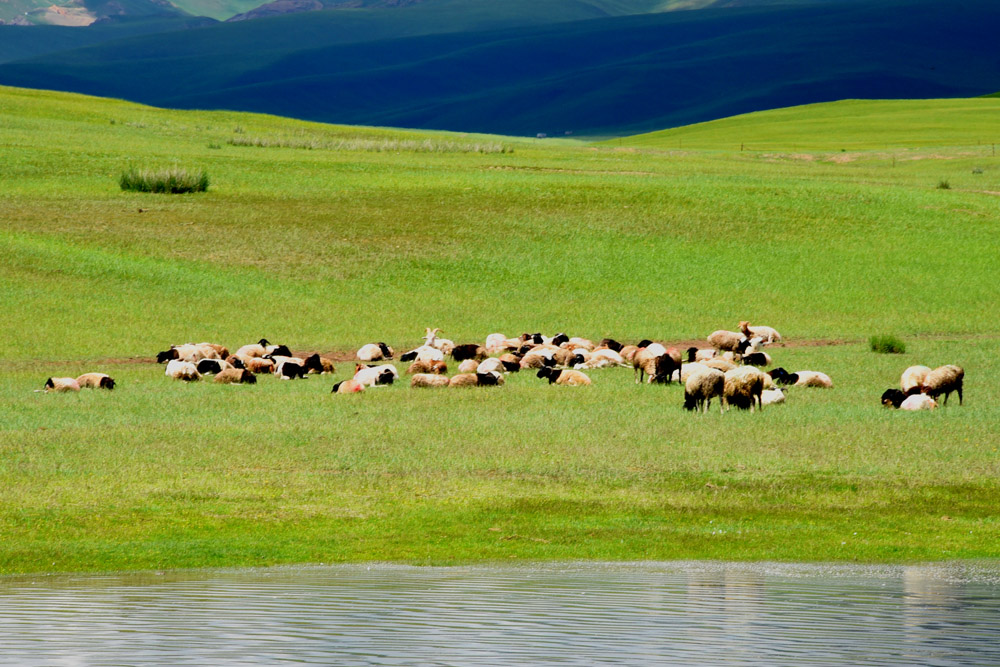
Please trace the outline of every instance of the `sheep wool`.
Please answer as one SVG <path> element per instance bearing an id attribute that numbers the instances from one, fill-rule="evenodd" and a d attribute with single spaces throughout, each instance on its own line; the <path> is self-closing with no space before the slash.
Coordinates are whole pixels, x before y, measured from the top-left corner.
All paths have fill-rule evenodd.
<path id="1" fill-rule="evenodd" d="M 904 394 L 908 395 L 920 393 L 923 384 L 928 374 L 932 372 L 932 368 L 925 366 L 918 365 L 909 367 L 902 373 L 900 380 L 900 389 Z"/>
<path id="2" fill-rule="evenodd" d="M 246 369 L 227 368 L 221 371 L 214 378 L 214 382 L 221 384 L 257 384 L 257 377 L 250 371 Z"/>
<path id="3" fill-rule="evenodd" d="M 762 408 L 763 373 L 754 367 L 750 366 L 745 366 L 728 371 L 724 375 L 723 401 L 728 406 L 732 406 L 742 410 L 749 409 L 752 413 L 755 407 Z"/>
<path id="4" fill-rule="evenodd" d="M 52 392 L 76 392 L 80 391 L 80 385 L 76 378 L 66 377 L 49 377 L 44 386 L 45 393 Z"/>
<path id="5" fill-rule="evenodd" d="M 165 375 L 176 380 L 181 380 L 189 382 L 201 380 L 201 375 L 198 371 L 194 363 L 184 361 L 176 359 L 168 362 L 165 372 Z"/>
<path id="6" fill-rule="evenodd" d="M 75 379 L 81 388 L 101 388 L 111 390 L 115 388 L 115 381 L 109 376 L 105 374 L 93 372 L 84 374 Z"/>
<path id="7" fill-rule="evenodd" d="M 478 386 L 478 378 L 476 374 L 472 373 L 465 373 L 453 376 L 448 383 L 452 387 L 469 387 Z"/>
<path id="8" fill-rule="evenodd" d="M 833 384 L 829 376 L 824 373 L 815 371 L 797 371 L 794 375 L 798 376 L 795 386 L 815 387 L 824 388 L 832 388 Z"/>
<path id="9" fill-rule="evenodd" d="M 468 358 L 464 360 L 459 364 L 458 369 L 458 373 L 474 373 L 478 370 L 479 362 L 475 359 Z"/>
<path id="10" fill-rule="evenodd" d="M 355 379 L 349 379 L 336 383 L 333 387 L 331 393 L 345 394 L 362 392 L 366 387 Z"/>
<path id="11" fill-rule="evenodd" d="M 960 406 L 962 405 L 963 395 L 964 369 L 956 365 L 946 365 L 934 369 L 925 377 L 922 388 L 922 393 L 926 394 L 932 398 L 937 399 L 942 393 L 945 397 L 942 403 L 946 406 L 951 392 L 957 391 Z"/>
<path id="12" fill-rule="evenodd" d="M 771 389 L 764 389 L 761 394 L 761 406 L 784 404 L 786 400 L 786 397 L 782 389 L 778 388 Z M 770 378 L 764 374 L 765 382 Z"/>
<path id="13" fill-rule="evenodd" d="M 718 330 L 707 336 L 707 342 L 719 351 L 729 351 L 741 353 L 745 350 L 748 343 L 747 337 L 741 333 L 724 330 Z"/>
<path id="14" fill-rule="evenodd" d="M 443 375 L 426 373 L 417 373 L 412 376 L 410 386 L 415 388 L 424 387 L 444 387 L 448 386 L 450 382 L 449 378 Z"/>
<path id="15" fill-rule="evenodd" d="M 550 384 L 556 384 L 566 386 L 588 386 L 592 384 L 591 379 L 586 375 L 580 371 L 567 369 L 543 368 L 536 375 L 540 378 L 547 378 Z"/>
<path id="16" fill-rule="evenodd" d="M 725 382 L 725 376 L 722 371 L 707 367 L 692 373 L 685 382 L 685 388 L 684 407 L 688 410 L 698 410 L 704 413 L 708 412 L 712 398 L 719 397 L 720 415 L 723 411 L 723 397 Z"/>

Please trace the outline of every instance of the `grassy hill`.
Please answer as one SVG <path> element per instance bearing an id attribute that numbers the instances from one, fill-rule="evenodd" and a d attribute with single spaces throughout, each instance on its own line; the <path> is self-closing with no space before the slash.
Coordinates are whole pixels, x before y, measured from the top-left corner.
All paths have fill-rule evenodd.
<path id="1" fill-rule="evenodd" d="M 937 1 L 915 2 L 850 2 L 793 7 L 740 8 L 599 19 L 474 32 L 476 13 L 455 14 L 451 33 L 400 38 L 401 30 L 446 29 L 435 22 L 418 20 L 421 5 L 395 11 L 397 27 L 382 19 L 368 24 L 363 13 L 320 12 L 309 16 L 295 15 L 130 40 L 0 66 L 0 83 L 78 91 L 180 108 L 236 108 L 325 121 L 533 135 L 538 132 L 613 135 L 653 130 L 763 109 L 847 98 L 935 98 L 979 95 L 996 88 L 996 69 L 990 55 L 991 26 L 1000 22 L 1000 7 L 985 0 L 969 0 L 965 11 L 941 13 Z M 822 45 L 836 45 L 818 58 L 816 52 Z M 381 36 L 364 32 L 368 27 L 384 31 Z M 342 43 L 364 34 L 367 41 Z M 170 72 L 168 77 L 149 76 L 156 72 Z"/>
<path id="2" fill-rule="evenodd" d="M 947 146 L 974 146 L 1000 143 L 1000 99 L 983 98 L 947 100 L 848 100 L 765 111 L 614 140 L 609 144 L 666 149 L 688 148 L 732 150 L 742 147 L 748 150 L 777 150 L 800 149 L 806 151 L 869 150 Z"/>
<path id="3" fill-rule="evenodd" d="M 4 189 L 0 204 L 0 297 L 5 305 L 0 362 L 0 572 L 111 570 L 380 560 L 414 563 L 571 559 L 681 559 L 924 561 L 998 557 L 1000 390 L 994 305 L 1000 297 L 995 274 L 1000 164 L 982 147 L 935 145 L 936 125 L 979 99 L 911 114 L 913 149 L 858 151 L 844 162 L 838 149 L 803 159 L 787 151 L 672 150 L 319 124 L 245 113 L 176 111 L 60 93 L 0 87 Z M 789 389 L 788 404 L 757 413 L 688 414 L 678 386 L 635 385 L 630 368 L 595 369 L 590 388 L 551 387 L 528 372 L 515 374 L 498 390 L 412 391 L 405 382 L 353 396 L 330 395 L 332 384 L 352 375 L 351 351 L 376 339 L 407 350 L 433 325 L 458 342 L 482 341 L 491 332 L 562 331 L 595 339 L 690 341 L 745 319 L 776 326 L 788 343 L 768 350 L 784 368 L 823 370 L 835 380 L 833 390 Z M 337 357 L 337 373 L 287 383 L 264 375 L 254 387 L 174 383 L 151 358 L 172 343 L 212 340 L 234 348 L 262 337 Z M 878 397 L 908 365 L 958 363 L 967 371 L 964 403 L 923 415 L 882 409 Z M 210 190 L 197 196 L 122 193 L 117 178 L 127 167 L 206 170 Z M 114 392 L 36 393 L 47 377 L 106 371 L 119 382 Z M 908 344 L 905 356 L 870 353 L 868 336 L 895 333 Z M 841 131 L 820 107 L 826 131 Z"/>

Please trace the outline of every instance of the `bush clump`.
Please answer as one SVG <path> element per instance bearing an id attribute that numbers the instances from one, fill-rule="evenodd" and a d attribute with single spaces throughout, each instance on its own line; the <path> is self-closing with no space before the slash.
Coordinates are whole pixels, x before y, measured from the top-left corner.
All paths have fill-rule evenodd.
<path id="1" fill-rule="evenodd" d="M 208 176 L 204 171 L 192 172 L 182 169 L 169 169 L 156 171 L 131 168 L 122 173 L 119 181 L 121 189 L 125 191 L 174 194 L 206 191 L 209 184 Z"/>
<path id="2" fill-rule="evenodd" d="M 905 343 L 897 337 L 892 335 L 878 335 L 870 337 L 869 343 L 871 350 L 877 353 L 886 354 L 904 354 L 906 348 Z"/>

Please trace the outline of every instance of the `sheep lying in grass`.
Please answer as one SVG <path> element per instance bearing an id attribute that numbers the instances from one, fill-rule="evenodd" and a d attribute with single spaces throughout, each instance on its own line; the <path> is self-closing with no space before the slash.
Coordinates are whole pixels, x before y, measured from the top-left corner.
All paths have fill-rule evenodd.
<path id="1" fill-rule="evenodd" d="M 221 371 L 214 376 L 214 382 L 222 384 L 257 384 L 257 377 L 250 371 L 246 369 L 227 368 Z"/>
<path id="2" fill-rule="evenodd" d="M 398 377 L 398 372 L 392 364 L 374 365 L 368 365 L 358 364 L 356 367 L 356 372 L 353 379 L 366 386 L 378 386 L 391 385 Z"/>
<path id="3" fill-rule="evenodd" d="M 792 375 L 798 376 L 794 383 L 796 386 L 813 387 L 828 388 L 832 388 L 833 384 L 829 376 L 824 373 L 816 371 L 798 371 Z"/>
<path id="4" fill-rule="evenodd" d="M 254 358 L 250 358 L 246 363 L 246 369 L 256 374 L 273 374 L 275 370 L 276 365 L 272 359 Z"/>
<path id="5" fill-rule="evenodd" d="M 902 373 L 900 380 L 900 389 L 904 395 L 908 395 L 919 394 L 924 381 L 929 373 L 933 370 L 926 366 L 917 365 L 909 367 Z"/>
<path id="6" fill-rule="evenodd" d="M 363 391 L 366 387 L 361 383 L 353 378 L 336 383 L 333 387 L 331 393 L 345 394 L 350 393 L 357 393 Z"/>
<path id="7" fill-rule="evenodd" d="M 762 409 L 763 373 L 754 367 L 747 366 L 727 371 L 724 375 L 723 400 L 727 407 L 732 406 L 742 410 L 748 409 L 753 413 L 755 406 Z"/>
<path id="8" fill-rule="evenodd" d="M 365 362 L 380 361 L 393 358 L 394 352 L 391 347 L 387 346 L 384 342 L 365 344 L 357 351 L 356 356 L 358 360 Z"/>
<path id="9" fill-rule="evenodd" d="M 580 371 L 567 369 L 544 368 L 535 373 L 538 378 L 547 378 L 550 384 L 557 384 L 567 386 L 587 386 L 592 384 L 591 379 L 586 375 Z"/>
<path id="10" fill-rule="evenodd" d="M 424 345 L 402 354 L 399 360 L 404 362 L 411 361 L 444 361 L 444 354 L 441 350 L 428 346 Z"/>
<path id="11" fill-rule="evenodd" d="M 478 364 L 475 372 L 479 373 L 492 372 L 498 372 L 503 373 L 508 371 L 499 358 L 488 358 Z"/>
<path id="12" fill-rule="evenodd" d="M 424 374 L 428 373 L 441 375 L 447 373 L 447 364 L 443 361 L 416 360 L 406 370 L 406 374 Z"/>
<path id="13" fill-rule="evenodd" d="M 775 342 L 780 342 L 782 339 L 781 335 L 774 328 L 767 326 L 749 326 L 749 321 L 741 321 L 740 324 L 741 333 L 748 338 L 752 338 L 757 337 L 761 338 L 763 343 L 768 344 Z"/>
<path id="14" fill-rule="evenodd" d="M 227 361 L 220 359 L 203 359 L 197 362 L 196 367 L 199 373 L 203 375 L 210 374 L 217 374 L 225 370 L 234 368 L 233 364 Z"/>
<path id="15" fill-rule="evenodd" d="M 80 391 L 80 385 L 76 378 L 64 377 L 49 377 L 44 385 L 44 390 L 46 393 L 50 392 L 76 392 Z"/>
<path id="16" fill-rule="evenodd" d="M 75 379 L 81 388 L 100 388 L 110 390 L 114 390 L 116 383 L 109 375 L 93 372 L 80 375 Z"/>
<path id="17" fill-rule="evenodd" d="M 488 356 L 486 349 L 484 347 L 474 343 L 466 344 L 457 345 L 452 348 L 451 355 L 456 362 L 471 360 L 478 362 L 485 360 Z"/>
<path id="18" fill-rule="evenodd" d="M 699 362 L 716 357 L 718 352 L 714 349 L 701 349 L 693 346 L 686 349 L 688 357 L 687 357 L 686 363 L 692 363 Z"/>
<path id="19" fill-rule="evenodd" d="M 175 359 L 168 362 L 164 374 L 176 380 L 181 380 L 189 382 L 201 380 L 201 375 L 198 371 L 194 363 L 179 360 Z"/>
<path id="20" fill-rule="evenodd" d="M 494 372 L 486 373 L 468 373 L 455 375 L 450 379 L 449 384 L 452 387 L 494 386 L 502 386 L 505 382 L 503 377 L 500 373 Z"/>
<path id="21" fill-rule="evenodd" d="M 424 387 L 444 387 L 449 386 L 450 382 L 449 378 L 444 375 L 425 373 L 417 373 L 412 376 L 410 386 L 415 388 Z"/>
<path id="22" fill-rule="evenodd" d="M 585 363 L 579 363 L 574 366 L 577 370 L 582 370 L 615 366 L 627 366 L 621 355 L 613 349 L 604 347 L 599 347 L 587 356 Z"/>
<path id="23" fill-rule="evenodd" d="M 698 409 L 702 412 L 707 413 L 712 398 L 719 397 L 720 415 L 723 411 L 723 398 L 725 382 L 725 375 L 719 370 L 705 367 L 691 374 L 685 381 L 685 387 L 684 408 L 690 411 Z"/>
<path id="24" fill-rule="evenodd" d="M 764 406 L 782 404 L 786 402 L 786 397 L 783 390 L 780 388 L 765 388 L 761 393 L 761 405 Z M 766 384 L 768 377 L 769 376 L 765 375 L 763 377 Z"/>
<path id="25" fill-rule="evenodd" d="M 914 394 L 908 395 L 899 389 L 891 388 L 884 392 L 881 398 L 881 402 L 883 406 L 909 411 L 929 410 L 937 407 L 937 402 L 932 398 L 924 394 Z"/>
<path id="26" fill-rule="evenodd" d="M 957 392 L 961 406 L 963 399 L 964 370 L 956 365 L 945 365 L 937 368 L 926 375 L 922 385 L 921 392 L 935 399 L 944 393 L 944 399 L 942 403 L 946 406 L 950 395 L 953 391 Z"/>
<path id="27" fill-rule="evenodd" d="M 468 373 L 474 373 L 478 370 L 479 362 L 475 359 L 465 359 L 458 365 L 457 372 L 461 374 Z"/>
<path id="28" fill-rule="evenodd" d="M 454 342 L 448 339 L 438 338 L 437 334 L 442 331 L 438 328 L 429 328 L 428 326 L 425 330 L 425 345 L 439 350 L 446 354 L 450 354 L 455 346 Z"/>

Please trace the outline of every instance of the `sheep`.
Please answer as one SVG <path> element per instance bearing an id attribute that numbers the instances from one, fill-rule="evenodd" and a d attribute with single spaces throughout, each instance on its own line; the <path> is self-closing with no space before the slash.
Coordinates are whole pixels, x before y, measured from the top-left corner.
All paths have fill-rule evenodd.
<path id="1" fill-rule="evenodd" d="M 755 402 L 758 409 L 762 407 L 763 373 L 754 367 L 750 366 L 745 366 L 728 371 L 724 374 L 725 378 L 723 394 L 723 401 L 727 406 L 733 406 L 743 410 L 748 409 L 753 413 Z"/>
<path id="2" fill-rule="evenodd" d="M 557 384 L 567 386 L 587 386 L 592 384 L 591 379 L 583 373 L 576 370 L 548 368 L 544 368 L 535 373 L 538 378 L 547 378 L 550 384 Z"/>
<path id="3" fill-rule="evenodd" d="M 782 340 L 781 336 L 774 328 L 767 326 L 749 326 L 749 321 L 740 321 L 740 327 L 741 331 L 747 338 L 760 337 L 765 345 Z"/>
<path id="4" fill-rule="evenodd" d="M 442 331 L 438 328 L 431 329 L 428 326 L 425 330 L 425 345 L 439 350 L 446 354 L 450 354 L 455 346 L 454 342 L 448 339 L 438 338 L 436 335 Z"/>
<path id="5" fill-rule="evenodd" d="M 113 390 L 116 385 L 115 381 L 108 375 L 101 373 L 87 373 L 75 378 L 81 388 L 99 388 Z"/>
<path id="6" fill-rule="evenodd" d="M 447 373 L 447 364 L 443 361 L 438 361 L 416 360 L 406 370 L 406 374 L 443 374 Z"/>
<path id="7" fill-rule="evenodd" d="M 906 395 L 919 394 L 924 381 L 932 369 L 926 366 L 921 365 L 908 367 L 902 374 L 900 380 L 900 389 Z"/>
<path id="8" fill-rule="evenodd" d="M 357 364 L 354 379 L 366 386 L 387 385 L 393 384 L 398 377 L 398 372 L 392 364 L 374 365 L 369 365 Z"/>
<path id="9" fill-rule="evenodd" d="M 791 375 L 796 376 L 794 385 L 798 386 L 828 388 L 832 388 L 833 384 L 829 376 L 824 373 L 816 371 L 798 371 Z"/>
<path id="10" fill-rule="evenodd" d="M 191 381 L 201 381 L 201 375 L 198 371 L 194 363 L 179 360 L 179 358 L 168 362 L 164 374 L 176 380 Z"/>
<path id="11" fill-rule="evenodd" d="M 899 389 L 891 388 L 882 393 L 881 402 L 883 406 L 910 411 L 915 411 L 933 409 L 937 407 L 937 402 L 932 398 L 925 394 L 914 394 L 908 395 Z"/>
<path id="12" fill-rule="evenodd" d="M 693 346 L 686 349 L 688 356 L 687 363 L 699 362 L 713 358 L 717 355 L 717 351 L 714 349 L 700 349 Z"/>
<path id="13" fill-rule="evenodd" d="M 303 364 L 307 371 L 314 374 L 335 373 L 335 368 L 333 362 L 328 359 L 321 357 L 317 352 L 303 359 Z"/>
<path id="14" fill-rule="evenodd" d="M 787 400 L 783 390 L 779 388 L 765 388 L 761 393 L 761 406 L 783 404 Z M 768 377 L 765 373 L 763 377 L 766 385 Z"/>
<path id="15" fill-rule="evenodd" d="M 769 375 L 776 384 L 783 385 L 794 385 L 798 379 L 797 375 L 793 377 L 793 374 L 789 374 L 783 367 L 779 367 L 768 371 L 767 375 Z"/>
<path id="16" fill-rule="evenodd" d="M 474 373 L 478 370 L 479 363 L 476 359 L 466 359 L 460 363 L 457 370 L 458 373 Z"/>
<path id="17" fill-rule="evenodd" d="M 49 391 L 56 392 L 76 392 L 80 391 L 80 385 L 77 379 L 69 377 L 49 377 L 44 385 L 44 390 L 47 394 Z"/>
<path id="18" fill-rule="evenodd" d="M 502 374 L 496 371 L 488 371 L 486 372 L 477 372 L 476 375 L 478 386 L 501 386 L 505 384 L 505 380 Z"/>
<path id="19" fill-rule="evenodd" d="M 741 358 L 741 363 L 744 365 L 761 366 L 769 366 L 772 362 L 772 358 L 766 352 L 753 352 L 753 353 L 745 355 Z"/>
<path id="20" fill-rule="evenodd" d="M 228 362 L 221 359 L 203 359 L 197 362 L 196 367 L 199 373 L 203 375 L 208 374 L 217 374 L 225 370 L 234 368 L 233 365 Z"/>
<path id="21" fill-rule="evenodd" d="M 197 344 L 197 346 L 202 347 L 209 347 L 213 349 L 216 354 L 218 359 L 224 359 L 229 356 L 229 352 L 228 348 L 224 345 L 206 342 Z"/>
<path id="22" fill-rule="evenodd" d="M 604 347 L 615 351 L 620 353 L 624 346 L 619 342 L 613 339 L 609 338 L 603 338 L 599 343 L 597 347 L 599 348 Z"/>
<path id="23" fill-rule="evenodd" d="M 478 386 L 478 378 L 476 374 L 472 373 L 465 373 L 453 376 L 449 381 L 449 386 L 454 387 L 465 387 Z"/>
<path id="24" fill-rule="evenodd" d="M 561 346 L 570 349 L 582 348 L 589 352 L 594 350 L 596 346 L 593 342 L 588 339 L 577 337 L 570 337 L 567 343 Z"/>
<path id="25" fill-rule="evenodd" d="M 257 384 L 257 377 L 250 371 L 246 369 L 238 369 L 230 367 L 219 372 L 214 378 L 214 382 L 222 384 Z"/>
<path id="26" fill-rule="evenodd" d="M 250 358 L 246 364 L 247 369 L 256 374 L 273 374 L 276 365 L 272 359 L 254 358 Z"/>
<path id="27" fill-rule="evenodd" d="M 331 393 L 355 393 L 363 391 L 365 389 L 365 385 L 354 379 L 349 379 L 336 383 L 333 387 Z"/>
<path id="28" fill-rule="evenodd" d="M 247 368 L 247 364 L 252 357 L 248 357 L 243 355 L 231 355 L 224 360 L 228 363 L 234 368 L 241 369 Z"/>
<path id="29" fill-rule="evenodd" d="M 401 355 L 400 360 L 404 362 L 409 361 L 419 361 L 423 360 L 430 361 L 444 361 L 444 353 L 440 350 L 426 345 L 422 345 Z"/>
<path id="30" fill-rule="evenodd" d="M 711 368 L 700 362 L 684 363 L 679 369 L 674 371 L 672 375 L 673 380 L 683 384 L 692 374 L 710 369 Z"/>
<path id="31" fill-rule="evenodd" d="M 494 354 L 501 352 L 517 349 L 520 345 L 521 341 L 516 338 L 512 339 L 508 338 L 502 333 L 494 333 L 487 336 L 484 346 L 488 354 Z"/>
<path id="32" fill-rule="evenodd" d="M 920 392 L 936 399 L 943 393 L 945 397 L 942 404 L 946 406 L 950 395 L 952 391 L 957 391 L 961 407 L 963 398 L 964 369 L 956 365 L 945 365 L 932 370 L 925 378 Z"/>
<path id="33" fill-rule="evenodd" d="M 297 378 L 305 379 L 307 375 L 308 370 L 303 363 L 283 357 L 281 362 L 277 363 L 273 374 L 284 380 L 291 380 Z"/>
<path id="34" fill-rule="evenodd" d="M 725 374 L 717 369 L 707 368 L 691 374 L 685 382 L 684 408 L 690 411 L 698 409 L 704 413 L 708 412 L 712 398 L 719 397 L 720 415 L 723 411 L 723 398 L 725 383 Z"/>
<path id="35" fill-rule="evenodd" d="M 477 362 L 487 359 L 488 355 L 484 347 L 474 343 L 466 344 L 457 345 L 452 348 L 451 355 L 455 361 L 460 362 L 466 360 L 473 360 Z"/>
<path id="36" fill-rule="evenodd" d="M 736 364 L 720 357 L 717 357 L 708 359 L 698 362 L 711 368 L 714 368 L 723 372 L 727 372 L 739 368 Z"/>
<path id="37" fill-rule="evenodd" d="M 656 382 L 660 383 L 664 382 L 669 383 L 672 378 L 672 373 L 680 367 L 679 360 L 666 352 L 662 345 L 654 344 L 640 349 L 633 359 L 634 377 L 636 383 L 641 383 L 644 375 L 648 375 L 648 383 Z M 661 349 L 662 353 L 656 354 Z"/>
<path id="38" fill-rule="evenodd" d="M 551 355 L 547 355 L 542 352 L 536 352 L 533 350 L 531 354 L 527 354 L 520 359 L 519 365 L 521 369 L 540 368 L 547 366 L 552 366 L 556 365 L 556 361 Z"/>
<path id="39" fill-rule="evenodd" d="M 719 351 L 729 351 L 741 354 L 746 350 L 749 344 L 748 338 L 741 333 L 723 330 L 718 330 L 707 336 L 707 342 Z"/>
<path id="40" fill-rule="evenodd" d="M 270 344 L 266 339 L 262 338 L 258 343 L 245 345 L 240 348 L 236 351 L 235 356 L 255 358 L 263 357 L 269 353 L 267 348 Z"/>
<path id="41" fill-rule="evenodd" d="M 618 352 L 624 361 L 630 364 L 634 363 L 634 359 L 640 350 L 639 346 L 633 345 L 626 345 Z"/>
<path id="42" fill-rule="evenodd" d="M 379 361 L 393 358 L 394 352 L 391 347 L 382 342 L 370 343 L 363 346 L 357 351 L 356 356 L 358 360 L 366 362 Z"/>
<path id="43" fill-rule="evenodd" d="M 441 387 L 448 386 L 450 382 L 449 378 L 443 375 L 426 373 L 418 373 L 413 375 L 410 382 L 410 386 L 414 388 L 425 387 Z"/>
<path id="44" fill-rule="evenodd" d="M 481 373 L 496 371 L 497 372 L 506 372 L 506 369 L 500 359 L 496 358 L 489 358 L 484 360 L 477 365 L 476 372 Z"/>
<path id="45" fill-rule="evenodd" d="M 506 353 L 498 358 L 506 371 L 515 373 L 520 371 L 520 359 L 514 354 Z"/>

